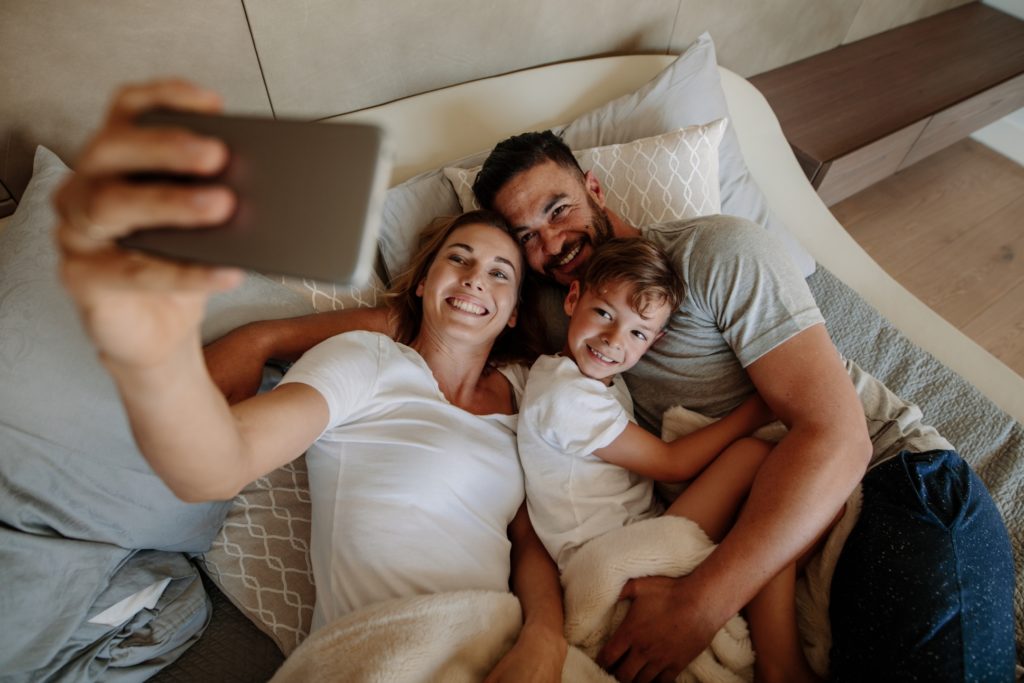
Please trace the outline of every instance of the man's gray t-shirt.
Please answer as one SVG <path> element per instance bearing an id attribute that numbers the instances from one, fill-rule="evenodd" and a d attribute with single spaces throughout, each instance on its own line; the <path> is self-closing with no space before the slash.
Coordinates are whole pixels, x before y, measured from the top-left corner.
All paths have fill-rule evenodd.
<path id="1" fill-rule="evenodd" d="M 663 248 L 679 271 L 687 288 L 682 306 L 671 316 L 666 333 L 625 376 L 640 424 L 659 434 L 664 411 L 677 405 L 714 417 L 727 413 L 755 390 L 744 368 L 801 331 L 824 322 L 807 285 L 778 241 L 760 226 L 743 219 L 719 215 L 643 228 L 643 235 Z M 905 450 L 916 452 L 953 448 L 935 429 L 922 423 L 921 409 L 902 400 L 850 360 L 844 362 L 861 399 L 874 447 L 873 466 Z"/>

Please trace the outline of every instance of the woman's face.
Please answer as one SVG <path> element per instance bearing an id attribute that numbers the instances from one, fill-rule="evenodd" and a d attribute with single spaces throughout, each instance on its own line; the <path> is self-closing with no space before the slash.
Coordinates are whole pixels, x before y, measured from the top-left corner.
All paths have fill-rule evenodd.
<path id="1" fill-rule="evenodd" d="M 468 224 L 455 229 L 446 239 L 416 292 L 423 300 L 423 323 L 430 329 L 474 343 L 492 343 L 506 326 L 514 326 L 519 287 L 523 266 L 518 246 L 504 230 L 487 224 Z"/>

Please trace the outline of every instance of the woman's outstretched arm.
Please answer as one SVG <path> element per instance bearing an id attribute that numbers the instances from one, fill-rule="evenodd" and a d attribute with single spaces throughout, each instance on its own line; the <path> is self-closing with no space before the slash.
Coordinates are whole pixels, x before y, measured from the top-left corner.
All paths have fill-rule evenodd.
<path id="1" fill-rule="evenodd" d="M 145 456 L 177 495 L 188 500 L 227 499 L 254 477 L 300 454 L 327 423 L 327 404 L 311 388 L 294 388 L 232 412 L 205 369 L 198 329 L 210 293 L 235 286 L 242 281 L 242 271 L 168 261 L 119 248 L 116 239 L 133 231 L 163 225 L 191 228 L 219 224 L 233 211 L 235 198 L 228 189 L 217 185 L 187 186 L 128 178 L 139 173 L 170 173 L 213 176 L 227 163 L 228 151 L 222 142 L 177 129 L 141 128 L 134 125 L 135 115 L 158 106 L 207 113 L 220 111 L 220 97 L 183 81 L 162 81 L 120 90 L 103 125 L 84 150 L 74 173 L 54 198 L 60 219 L 56 234 L 62 257 L 61 274 L 101 360 L 113 377 L 127 409 L 133 432 Z M 297 417 L 285 424 L 284 415 Z"/>

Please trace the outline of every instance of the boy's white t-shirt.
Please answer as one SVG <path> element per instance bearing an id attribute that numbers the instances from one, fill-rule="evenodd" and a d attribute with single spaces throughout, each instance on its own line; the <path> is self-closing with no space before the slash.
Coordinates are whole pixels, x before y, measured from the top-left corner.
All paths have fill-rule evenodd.
<path id="1" fill-rule="evenodd" d="M 633 419 L 631 398 L 620 376 L 615 376 L 611 387 L 583 375 L 573 360 L 563 356 L 541 356 L 531 368 L 520 412 L 518 440 L 520 457 L 525 475 L 528 507 L 533 526 L 549 553 L 563 570 L 574 551 L 587 541 L 609 530 L 660 514 L 662 509 L 654 497 L 652 481 L 601 459 L 593 453 L 615 440 Z"/>
<path id="2" fill-rule="evenodd" d="M 307 453 L 312 510 L 312 561 L 317 593 L 313 630 L 359 608 L 388 599 L 463 589 L 508 590 L 511 545 L 506 530 L 524 498 L 523 476 L 516 452 L 516 415 L 473 415 L 447 402 L 425 361 L 416 351 L 377 333 L 353 332 L 331 338 L 310 350 L 289 370 L 282 382 L 302 382 L 324 395 L 330 409 L 329 426 Z M 527 372 L 522 365 L 500 369 L 512 383 L 518 402 Z"/>

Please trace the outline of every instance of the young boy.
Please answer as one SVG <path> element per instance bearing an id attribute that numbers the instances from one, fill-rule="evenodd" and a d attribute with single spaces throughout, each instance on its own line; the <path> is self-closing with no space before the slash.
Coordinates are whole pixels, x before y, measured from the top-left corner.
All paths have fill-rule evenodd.
<path id="1" fill-rule="evenodd" d="M 607 531 L 664 513 L 686 517 L 697 523 L 715 543 L 723 539 L 771 446 L 762 441 L 745 437 L 774 417 L 756 394 L 719 421 L 667 444 L 633 422 L 632 402 L 620 374 L 630 369 L 660 336 L 684 297 L 684 286 L 661 249 L 641 238 L 612 239 L 595 251 L 581 280 L 572 283 L 563 307 L 571 318 L 564 350 L 560 355 L 540 357 L 530 370 L 519 419 L 518 445 L 525 474 L 529 514 L 537 533 L 562 571 L 575 551 L 587 541 Z M 764 587 L 746 609 L 757 657 L 755 669 L 757 681 L 817 681 L 804 657 L 797 634 L 794 591 L 795 567 L 791 565 Z M 666 511 L 654 494 L 652 480 L 689 483 Z"/>

